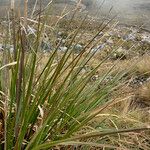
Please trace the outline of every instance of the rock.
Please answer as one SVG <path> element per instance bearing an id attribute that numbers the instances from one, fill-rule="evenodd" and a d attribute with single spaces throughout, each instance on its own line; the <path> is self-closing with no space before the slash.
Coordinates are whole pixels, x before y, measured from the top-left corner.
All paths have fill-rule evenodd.
<path id="1" fill-rule="evenodd" d="M 123 60 L 127 58 L 127 51 L 121 47 L 118 49 L 117 49 L 115 53 L 114 52 L 112 57 L 115 61 L 116 60 L 118 59 Z"/>
<path id="2" fill-rule="evenodd" d="M 60 39 L 62 38 L 57 38 L 55 42 L 57 46 L 60 42 L 62 40 Z"/>
<path id="3" fill-rule="evenodd" d="M 6 46 L 2 44 L 0 44 L 0 51 L 8 50 L 12 53 L 14 50 L 14 46 L 9 44 L 6 44 Z"/>
<path id="4" fill-rule="evenodd" d="M 68 37 L 68 33 L 67 32 L 63 32 L 59 31 L 58 34 L 59 39 L 60 37 L 66 39 Z"/>
<path id="5" fill-rule="evenodd" d="M 115 34 L 113 31 L 109 31 L 109 34 L 110 36 L 114 36 Z"/>
<path id="6" fill-rule="evenodd" d="M 144 34 L 140 37 L 142 38 L 142 42 L 146 42 L 150 43 L 150 34 Z"/>
<path id="7" fill-rule="evenodd" d="M 11 47 L 10 48 L 9 50 L 11 54 L 12 53 L 14 52 L 14 47 L 13 46 Z"/>
<path id="8" fill-rule="evenodd" d="M 66 42 L 66 40 L 64 38 L 62 41 L 62 44 L 65 44 Z"/>
<path id="9" fill-rule="evenodd" d="M 51 44 L 48 42 L 42 41 L 41 46 L 42 51 L 47 51 L 47 52 L 52 50 Z"/>
<path id="10" fill-rule="evenodd" d="M 142 41 L 142 39 L 141 35 L 137 34 L 139 35 L 137 35 L 135 40 L 139 42 L 140 41 Z"/>
<path id="11" fill-rule="evenodd" d="M 130 28 L 129 31 L 130 29 L 132 33 L 138 33 L 139 31 L 140 30 L 134 27 Z"/>
<path id="12" fill-rule="evenodd" d="M 99 76 L 97 75 L 93 75 L 90 80 L 92 82 L 93 82 L 99 79 Z"/>
<path id="13" fill-rule="evenodd" d="M 112 39 L 111 39 L 109 39 L 105 42 L 109 45 L 115 44 L 114 43 Z"/>
<path id="14" fill-rule="evenodd" d="M 56 44 L 60 43 L 61 41 L 61 45 L 64 45 L 66 43 L 66 39 L 58 38 L 56 40 Z"/>
<path id="15" fill-rule="evenodd" d="M 145 84 L 145 83 L 150 81 L 150 77 L 149 77 L 145 75 L 141 76 L 137 76 L 132 79 L 129 83 L 129 86 L 134 87 L 132 88 L 137 87 L 138 87 L 144 84 Z"/>
<path id="16" fill-rule="evenodd" d="M 64 46 L 65 47 L 60 47 L 59 50 L 65 52 L 68 48 Z"/>
<path id="17" fill-rule="evenodd" d="M 105 34 L 101 31 L 99 34 L 100 37 L 104 35 Z"/>
<path id="18" fill-rule="evenodd" d="M 123 40 L 127 41 L 132 40 L 134 41 L 136 38 L 135 34 L 132 33 L 124 36 L 123 35 Z"/>
<path id="19" fill-rule="evenodd" d="M 104 43 L 100 45 L 95 48 L 92 49 L 91 52 L 94 52 L 102 50 L 105 46 L 107 44 Z"/>
<path id="20" fill-rule="evenodd" d="M 80 53 L 83 49 L 83 46 L 80 44 L 78 44 L 74 46 L 74 50 L 76 53 Z"/>
<path id="21" fill-rule="evenodd" d="M 57 35 L 62 36 L 62 32 L 61 31 L 57 33 L 59 34 Z"/>
<path id="22" fill-rule="evenodd" d="M 150 82 L 150 77 L 148 77 L 147 80 L 147 82 Z"/>

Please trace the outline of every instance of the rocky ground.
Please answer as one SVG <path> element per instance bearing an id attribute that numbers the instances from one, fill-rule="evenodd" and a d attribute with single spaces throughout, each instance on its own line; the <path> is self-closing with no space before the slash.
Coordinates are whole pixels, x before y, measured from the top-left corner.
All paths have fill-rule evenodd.
<path id="1" fill-rule="evenodd" d="M 132 68 L 128 74 L 128 77 L 125 82 L 126 82 L 121 89 L 118 90 L 117 95 L 114 96 L 120 98 L 127 97 L 127 95 L 133 93 L 133 97 L 131 101 L 134 100 L 137 105 L 134 104 L 134 106 L 148 108 L 146 107 L 150 107 L 150 98 L 148 93 L 150 82 L 150 62 L 149 64 L 150 56 L 150 33 L 142 29 L 131 26 L 131 27 L 116 25 L 115 27 L 110 25 L 107 29 L 99 33 L 95 40 L 95 44 L 91 47 L 87 47 L 91 50 L 91 53 L 97 52 L 95 56 L 93 61 L 88 64 L 86 68 L 83 69 L 83 72 L 86 72 L 93 67 L 102 60 L 109 55 L 109 59 L 98 71 L 91 79 L 92 82 L 94 82 L 103 76 L 104 73 L 115 63 L 117 63 L 115 72 L 128 69 L 128 66 Z M 75 52 L 77 54 L 81 52 L 97 31 L 93 30 L 89 27 L 77 36 L 73 49 Z M 62 40 L 62 43 L 59 49 L 61 51 L 66 51 L 68 47 L 68 43 L 69 39 L 66 37 L 70 34 L 63 31 L 56 33 L 56 36 L 58 41 Z M 105 81 L 104 85 L 114 79 L 113 78 L 115 73 L 112 73 Z M 87 27 L 83 27 L 84 29 Z"/>
<path id="2" fill-rule="evenodd" d="M 116 71 L 121 69 L 124 70 L 128 67 L 132 65 L 133 61 L 135 64 L 134 70 L 132 70 L 126 83 L 120 91 L 125 91 L 128 93 L 134 92 L 134 98 L 145 107 L 150 107 L 150 96 L 147 91 L 150 90 L 150 61 L 150 31 L 143 29 L 143 26 L 132 26 L 120 24 L 115 20 L 111 22 L 108 26 L 99 33 L 94 40 L 95 41 L 92 46 L 86 46 L 94 35 L 98 32 L 99 28 L 104 28 L 108 21 L 107 19 L 103 25 L 101 24 L 102 20 L 98 18 L 88 15 L 86 21 L 83 23 L 79 33 L 76 37 L 74 42 L 74 46 L 71 47 L 75 54 L 76 55 L 81 52 L 85 48 L 93 53 L 96 52 L 96 54 L 94 58 L 94 62 L 88 64 L 87 68 L 83 68 L 83 72 L 86 72 L 99 62 L 109 55 L 109 59 L 104 66 L 104 70 L 102 67 L 96 75 L 91 79 L 93 82 L 102 76 L 113 64 L 117 62 Z M 60 2 L 53 5 L 51 14 L 55 12 L 48 20 L 48 25 L 56 27 L 54 31 L 50 32 L 46 30 L 43 36 L 41 43 L 41 51 L 45 56 L 52 51 L 60 41 L 61 43 L 58 49 L 60 53 L 64 52 L 68 49 L 69 45 L 70 39 L 74 30 L 78 28 L 82 18 L 86 13 L 86 5 L 81 4 L 78 9 L 79 13 L 76 14 L 76 19 L 71 22 L 71 25 L 69 21 L 70 16 L 66 15 L 61 21 L 60 11 L 61 13 L 65 7 L 64 14 L 70 13 L 74 8 L 75 3 L 73 1 L 66 6 L 64 2 L 63 3 L 59 1 Z M 5 33 L 2 32 L 2 28 L 9 26 L 7 21 L 1 21 L 0 46 L 0 51 L 6 49 L 13 53 L 13 47 L 12 43 L 5 45 L 4 42 Z M 33 40 L 36 36 L 36 28 L 31 24 L 28 28 L 27 35 Z M 113 74 L 111 74 L 106 81 L 107 83 L 113 79 Z"/>

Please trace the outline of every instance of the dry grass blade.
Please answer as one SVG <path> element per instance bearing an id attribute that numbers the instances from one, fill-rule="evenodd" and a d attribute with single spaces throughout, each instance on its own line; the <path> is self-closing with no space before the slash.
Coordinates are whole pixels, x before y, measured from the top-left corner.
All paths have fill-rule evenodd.
<path id="1" fill-rule="evenodd" d="M 1 67 L 0 66 L 0 70 L 1 70 L 7 67 L 13 66 L 17 64 L 17 62 L 14 62 L 7 64 Z"/>

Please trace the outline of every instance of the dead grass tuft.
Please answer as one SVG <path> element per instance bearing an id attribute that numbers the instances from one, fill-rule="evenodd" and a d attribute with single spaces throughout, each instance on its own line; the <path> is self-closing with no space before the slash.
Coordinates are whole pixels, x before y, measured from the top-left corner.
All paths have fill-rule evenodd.
<path id="1" fill-rule="evenodd" d="M 141 61 L 138 63 L 137 64 L 136 68 L 138 73 L 141 74 L 150 75 L 150 56 L 146 54 L 147 55 L 141 56 L 143 57 Z"/>
<path id="2" fill-rule="evenodd" d="M 135 99 L 134 102 L 135 100 L 135 104 L 136 106 L 145 107 L 150 107 L 150 82 L 148 82 L 146 83 L 137 90 L 135 95 Z"/>

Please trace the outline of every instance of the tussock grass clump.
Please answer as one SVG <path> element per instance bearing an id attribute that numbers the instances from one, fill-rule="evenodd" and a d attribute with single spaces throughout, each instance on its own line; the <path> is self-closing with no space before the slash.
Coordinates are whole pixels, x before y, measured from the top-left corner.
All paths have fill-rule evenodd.
<path id="1" fill-rule="evenodd" d="M 70 40 L 63 41 L 63 36 L 56 44 L 55 37 L 50 37 L 53 42 L 50 52 L 44 53 L 43 43 L 47 45 L 43 39 L 48 30 L 49 35 L 55 35 L 59 29 L 58 28 L 59 21 L 52 27 L 47 24 L 47 20 L 48 14 L 40 9 L 36 18 L 29 19 L 27 12 L 27 1 L 25 0 L 24 3 L 24 17 L 13 18 L 12 20 L 8 20 L 8 28 L 5 28 L 4 32 L 6 36 L 3 41 L 4 45 L 4 49 L 2 53 L 0 72 L 0 98 L 1 102 L 0 113 L 0 125 L 1 149 L 14 149 L 19 150 L 23 149 L 28 150 L 52 149 L 57 147 L 61 149 L 77 148 L 83 146 L 103 148 L 122 148 L 126 146 L 126 144 L 120 144 L 121 136 L 129 137 L 126 133 L 130 132 L 135 134 L 141 131 L 145 135 L 144 131 L 150 130 L 146 123 L 140 123 L 136 126 L 127 126 L 117 125 L 120 120 L 112 119 L 107 123 L 109 115 L 103 115 L 104 112 L 114 108 L 115 105 L 122 100 L 112 99 L 111 94 L 123 84 L 126 78 L 124 75 L 131 69 L 122 70 L 115 73 L 112 80 L 111 80 L 102 86 L 103 81 L 110 75 L 119 60 L 114 63 L 101 77 L 95 80 L 95 82 L 91 82 L 91 78 L 96 74 L 99 69 L 109 58 L 115 49 L 103 59 L 99 61 L 96 65 L 87 71 L 85 69 L 97 53 L 97 51 L 92 52 L 92 48 L 96 46 L 101 39 L 95 40 L 101 32 L 105 30 L 107 26 L 111 24 L 112 19 L 105 23 L 100 24 L 97 32 L 82 48 L 80 52 L 77 53 L 73 50 L 80 40 L 76 40 L 76 38 L 81 31 L 81 27 L 86 19 L 86 17 L 80 22 L 79 26 L 64 38 Z M 99 121 L 95 122 L 99 124 L 99 129 L 92 123 L 97 117 L 101 117 Z M 71 24 L 75 17 L 77 10 L 76 8 L 72 17 L 67 21 Z M 34 36 L 31 37 L 28 29 L 32 27 L 35 29 Z M 62 44 L 66 44 L 67 43 L 67 49 L 63 52 L 59 49 Z M 5 45 L 13 43 L 13 52 Z M 116 143 L 113 142 L 117 136 L 119 137 Z"/>
<path id="2" fill-rule="evenodd" d="M 142 75 L 142 74 L 145 75 L 150 76 L 150 61 L 149 63 L 150 56 L 149 55 L 145 55 L 143 56 L 142 56 L 141 60 L 138 64 L 137 62 L 137 66 L 136 69 L 137 67 L 137 72 Z"/>
<path id="3" fill-rule="evenodd" d="M 150 107 L 150 91 L 149 93 L 150 87 L 150 82 L 148 82 L 146 83 L 140 87 L 139 88 L 136 92 L 134 103 L 135 107 L 145 107 L 143 108 L 147 107 Z"/>

